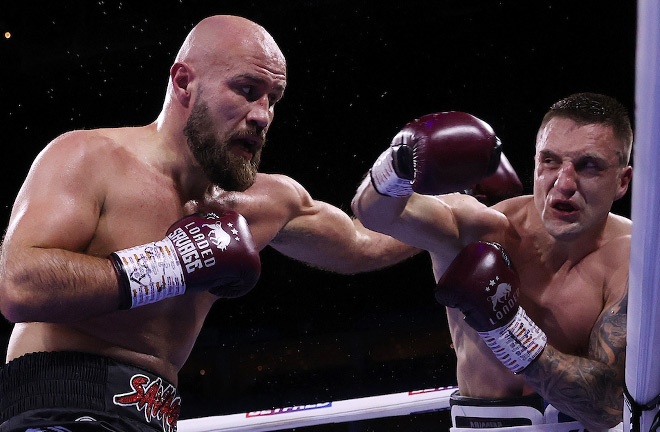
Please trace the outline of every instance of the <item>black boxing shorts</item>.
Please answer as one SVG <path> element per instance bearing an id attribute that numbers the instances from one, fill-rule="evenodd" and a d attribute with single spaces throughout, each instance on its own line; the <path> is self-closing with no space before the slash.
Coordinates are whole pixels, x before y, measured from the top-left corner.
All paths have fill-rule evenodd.
<path id="1" fill-rule="evenodd" d="M 500 399 L 485 399 L 460 396 L 457 390 L 450 398 L 450 404 L 452 424 L 451 432 L 470 432 L 500 430 L 510 432 L 586 432 L 585 427 L 573 418 L 560 412 L 538 395 L 532 395 L 514 398 Z"/>
<path id="2" fill-rule="evenodd" d="M 0 368 L 0 432 L 83 432 L 88 431 L 175 432 L 181 406 L 181 399 L 175 387 L 160 377 L 142 369 L 101 356 L 75 352 L 30 353 L 14 360 Z"/>

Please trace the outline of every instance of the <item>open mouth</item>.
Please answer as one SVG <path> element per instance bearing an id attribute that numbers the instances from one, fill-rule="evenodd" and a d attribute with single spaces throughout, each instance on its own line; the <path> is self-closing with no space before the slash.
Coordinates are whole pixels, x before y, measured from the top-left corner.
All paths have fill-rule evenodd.
<path id="1" fill-rule="evenodd" d="M 578 209 L 570 203 L 564 202 L 553 203 L 553 208 L 558 211 L 566 213 L 570 213 L 575 211 Z"/>
<path id="2" fill-rule="evenodd" d="M 252 160 L 254 156 L 257 152 L 261 145 L 254 140 L 244 139 L 236 139 L 231 141 L 231 148 L 234 153 L 238 154 L 247 160 Z"/>
<path id="3" fill-rule="evenodd" d="M 578 220 L 580 213 L 579 207 L 567 201 L 559 200 L 551 202 L 550 207 L 555 218 L 559 218 L 558 219 L 568 223 L 572 223 Z"/>

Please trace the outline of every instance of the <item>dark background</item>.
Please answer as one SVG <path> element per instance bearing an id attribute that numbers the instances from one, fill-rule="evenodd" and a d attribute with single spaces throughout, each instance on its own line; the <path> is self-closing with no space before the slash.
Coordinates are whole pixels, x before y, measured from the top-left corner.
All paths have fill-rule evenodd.
<path id="1" fill-rule="evenodd" d="M 268 28 L 288 59 L 288 89 L 278 109 L 262 162 L 262 171 L 284 173 L 300 181 L 314 197 L 350 211 L 349 204 L 359 180 L 401 126 L 424 113 L 448 110 L 468 111 L 492 124 L 504 144 L 504 150 L 530 193 L 534 138 L 540 119 L 551 103 L 573 92 L 590 91 L 606 93 L 619 99 L 633 112 L 636 3 L 632 1 L 409 0 L 405 1 L 298 0 L 280 1 L 70 1 L 2 0 L 0 7 L 0 36 L 9 30 L 13 37 L 0 39 L 1 225 L 5 229 L 12 203 L 35 155 L 55 136 L 72 129 L 146 124 L 154 120 L 160 110 L 171 63 L 188 30 L 202 17 L 220 13 L 244 15 Z M 432 297 L 433 277 L 426 255 L 380 272 L 349 277 L 313 270 L 266 249 L 262 252 L 263 275 L 256 289 L 243 298 L 218 303 L 208 318 L 192 356 L 182 372 L 179 386 L 184 398 L 183 418 L 224 414 L 428 388 L 455 384 L 454 358 L 443 312 Z M 448 430 L 447 412 L 310 428 L 316 430 Z M 629 217 L 630 194 L 616 205 L 615 211 Z M 0 337 L 5 340 L 12 326 L 2 321 Z"/>

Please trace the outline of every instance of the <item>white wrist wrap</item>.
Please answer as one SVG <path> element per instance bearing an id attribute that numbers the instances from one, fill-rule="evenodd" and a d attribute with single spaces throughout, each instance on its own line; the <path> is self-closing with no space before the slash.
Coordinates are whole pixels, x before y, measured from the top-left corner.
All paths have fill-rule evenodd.
<path id="1" fill-rule="evenodd" d="M 132 302 L 131 308 L 159 301 L 166 298 L 183 294 L 186 288 L 181 264 L 175 250 L 172 242 L 168 237 L 163 240 L 144 245 L 128 248 L 114 253 L 121 259 L 124 270 L 128 276 L 130 287 L 130 294 Z"/>
<path id="2" fill-rule="evenodd" d="M 487 332 L 479 332 L 479 334 L 487 345 L 501 362 L 514 373 L 518 373 L 525 369 L 529 364 L 541 354 L 547 343 L 547 337 L 543 331 L 529 318 L 521 306 L 512 320 L 504 326 Z"/>
<path id="3" fill-rule="evenodd" d="M 379 157 L 374 164 L 370 172 L 372 183 L 377 192 L 383 195 L 395 197 L 406 197 L 412 195 L 413 191 L 411 181 L 398 177 L 393 167 L 392 154 L 391 148 L 387 148 Z"/>

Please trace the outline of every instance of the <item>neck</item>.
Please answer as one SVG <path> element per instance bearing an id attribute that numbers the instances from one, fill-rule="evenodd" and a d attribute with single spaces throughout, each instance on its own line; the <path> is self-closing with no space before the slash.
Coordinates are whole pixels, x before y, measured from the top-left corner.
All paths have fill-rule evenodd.
<path id="1" fill-rule="evenodd" d="M 543 263 L 552 270 L 556 271 L 563 266 L 567 265 L 572 265 L 579 262 L 585 257 L 599 248 L 602 244 L 605 226 L 605 223 L 596 225 L 591 229 L 571 236 L 557 237 L 551 235 L 546 229 L 538 213 L 533 209 L 530 225 L 530 232 L 532 233 L 533 243 Z"/>
<path id="2" fill-rule="evenodd" d="M 153 123 L 147 127 L 152 128 L 157 138 L 155 147 L 154 160 L 162 172 L 170 177 L 184 202 L 202 198 L 211 185 L 209 181 L 189 149 L 187 139 L 183 133 L 184 123 L 173 121 L 174 116 L 168 116 L 165 109 Z"/>

